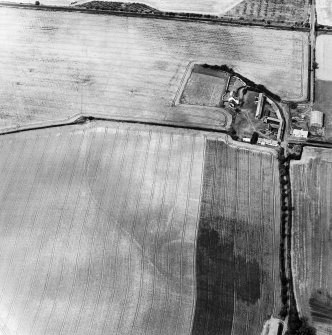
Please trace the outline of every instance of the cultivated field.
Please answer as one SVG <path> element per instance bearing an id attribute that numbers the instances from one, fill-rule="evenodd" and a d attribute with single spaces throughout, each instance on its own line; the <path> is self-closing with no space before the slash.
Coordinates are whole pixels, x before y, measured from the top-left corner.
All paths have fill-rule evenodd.
<path id="1" fill-rule="evenodd" d="M 297 23 L 301 25 L 309 22 L 310 10 L 309 0 L 290 0 L 292 1 L 284 0 L 244 0 L 227 12 L 226 15 L 238 18 L 250 19 L 254 19 L 258 20 L 261 19 L 274 22 L 290 23 L 291 24 Z"/>
<path id="2" fill-rule="evenodd" d="M 94 334 L 134 335 L 259 334 L 266 319 L 280 310 L 279 256 L 279 189 L 277 161 L 274 153 L 268 149 L 258 151 L 226 144 L 228 137 L 224 135 L 167 128 L 99 122 L 9 134 L 0 137 L 1 204 L 0 209 L 0 330 L 5 334 Z"/>
<path id="3" fill-rule="evenodd" d="M 249 79 L 262 84 L 285 99 L 305 100 L 307 93 L 308 42 L 307 35 L 303 33 L 240 27 L 229 27 L 206 24 L 142 18 L 131 18 L 56 11 L 34 10 L 0 7 L 0 71 L 1 75 L 0 96 L 0 126 L 8 126 L 50 119 L 56 119 L 82 112 L 89 114 L 102 114 L 115 118 L 180 124 L 185 126 L 192 125 L 218 129 L 224 127 L 226 116 L 219 113 L 200 110 L 198 119 L 182 109 L 172 105 L 187 70 L 193 62 L 215 65 L 226 64 Z M 222 120 L 216 119 L 217 114 L 222 116 Z"/>
<path id="4" fill-rule="evenodd" d="M 196 272 L 197 276 L 197 296 L 193 335 L 210 334 L 237 335 L 241 334 L 256 335 L 261 333 L 264 322 L 272 314 L 278 315 L 280 308 L 279 255 L 280 200 L 278 163 L 275 155 L 270 152 L 261 152 L 246 148 L 230 146 L 220 141 L 209 140 L 206 147 L 203 186 L 197 246 Z"/>
<path id="5" fill-rule="evenodd" d="M 331 81 L 332 81 L 332 66 L 331 62 L 332 50 L 332 35 L 320 35 L 317 37 L 316 44 L 316 61 L 318 64 L 318 68 L 316 71 L 316 78 L 320 80 Z"/>
<path id="6" fill-rule="evenodd" d="M 325 126 L 325 135 L 327 141 L 332 142 L 332 103 L 331 99 L 332 89 L 332 67 L 331 63 L 332 51 L 332 35 L 320 35 L 317 37 L 316 48 L 316 61 L 319 67 L 316 71 L 315 94 L 315 108 L 324 112 L 325 116 L 324 120 Z"/>
<path id="7" fill-rule="evenodd" d="M 0 327 L 0 334 L 68 334 L 160 335 L 169 334 L 190 335 L 195 303 L 195 249 L 205 143 L 205 134 L 185 131 L 180 134 L 173 130 L 108 123 L 91 123 L 89 124 L 24 132 L 0 137 L 1 204 L 0 209 Z"/>
<path id="8" fill-rule="evenodd" d="M 316 0 L 317 21 L 317 23 L 323 25 L 332 26 L 332 4 L 330 0 Z"/>
<path id="9" fill-rule="evenodd" d="M 301 314 L 310 318 L 318 329 L 318 334 L 332 334 L 332 234 L 332 151 L 328 149 L 310 148 L 305 148 L 301 161 L 291 161 L 291 179 L 294 211 L 293 218 L 293 236 L 292 240 L 293 246 L 292 261 L 295 292 L 299 310 Z"/>

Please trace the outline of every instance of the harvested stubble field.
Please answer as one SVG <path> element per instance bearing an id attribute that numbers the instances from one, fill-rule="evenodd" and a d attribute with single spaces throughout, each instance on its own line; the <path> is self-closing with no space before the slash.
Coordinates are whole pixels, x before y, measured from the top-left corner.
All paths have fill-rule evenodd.
<path id="1" fill-rule="evenodd" d="M 87 125 L 70 126 L 5 135 L 0 138 L 1 203 L 0 210 L 0 321 L 5 334 L 72 334 L 115 334 L 178 335 L 190 334 L 195 305 L 195 241 L 198 219 L 205 140 L 203 134 L 146 127 L 91 123 Z"/>
<path id="2" fill-rule="evenodd" d="M 292 24 L 296 22 L 302 25 L 309 22 L 310 14 L 310 1 L 308 0 L 244 0 L 227 12 L 226 15 L 237 18 L 242 18 L 247 20 L 254 19 L 269 20 L 273 22 L 279 22 Z"/>
<path id="3" fill-rule="evenodd" d="M 135 17 L 121 17 L 106 15 L 0 7 L 0 100 L 0 126 L 8 126 L 49 119 L 58 119 L 81 112 L 88 114 L 101 113 L 110 117 L 188 125 L 201 125 L 207 128 L 223 128 L 226 118 L 223 114 L 204 110 L 192 115 L 179 107 L 171 107 L 190 63 L 218 65 L 226 64 L 249 79 L 261 84 L 285 99 L 301 100 L 307 97 L 308 39 L 306 33 L 269 30 L 254 28 L 220 26 L 198 23 Z"/>
<path id="4" fill-rule="evenodd" d="M 310 318 L 320 334 L 332 334 L 332 230 L 332 151 L 328 149 L 312 148 L 304 148 L 302 160 L 291 162 L 291 176 L 293 203 L 294 207 L 292 241 L 293 246 L 292 261 L 294 284 L 298 308 L 302 315 Z"/>
<path id="5" fill-rule="evenodd" d="M 230 146 L 224 142 L 229 138 L 225 135 L 158 127 L 130 125 L 107 122 L 92 123 L 28 131 L 0 136 L 1 205 L 0 210 L 0 330 L 5 334 L 94 334 L 186 335 L 195 334 L 259 334 L 269 313 L 278 313 L 280 288 L 278 259 L 279 245 L 279 194 L 277 160 L 274 154 L 268 150 L 261 152 Z"/>
<path id="6" fill-rule="evenodd" d="M 207 334 L 212 335 L 236 335 L 241 334 L 256 335 L 261 333 L 264 322 L 270 314 L 278 315 L 280 308 L 279 251 L 280 202 L 279 195 L 278 162 L 275 154 L 251 150 L 247 148 L 231 146 L 219 141 L 208 140 L 206 145 L 204 176 L 199 228 L 197 242 L 196 276 L 197 298 L 193 331 L 193 335 Z"/>

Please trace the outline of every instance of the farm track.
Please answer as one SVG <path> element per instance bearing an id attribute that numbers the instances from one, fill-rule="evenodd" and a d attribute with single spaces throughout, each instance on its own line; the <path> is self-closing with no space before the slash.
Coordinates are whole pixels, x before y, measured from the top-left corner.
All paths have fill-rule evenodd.
<path id="1" fill-rule="evenodd" d="M 330 237 L 332 212 L 331 201 L 332 196 L 331 191 L 332 182 L 331 177 L 332 172 L 331 149 L 305 147 L 302 159 L 291 163 L 291 173 L 293 202 L 294 206 L 292 240 L 293 249 L 292 256 L 292 265 L 296 298 L 300 315 L 309 317 L 320 334 L 325 334 L 332 331 L 329 313 L 331 304 L 332 289 L 331 268 L 331 235 Z"/>
<path id="2" fill-rule="evenodd" d="M 11 134 L 1 137 L 0 149 L 1 155 L 0 170 L 5 178 L 0 196 L 2 204 L 0 211 L 1 225 L 0 305 L 2 330 L 15 334 L 24 331 L 28 334 L 162 334 L 159 326 L 163 325 L 163 334 L 190 334 L 195 302 L 195 245 L 205 143 L 205 133 L 185 131 L 181 134 L 162 128 L 111 123 L 85 124 Z"/>
<path id="3" fill-rule="evenodd" d="M 248 150 L 216 141 L 208 141 L 207 146 L 204 180 L 197 249 L 197 298 L 193 334 L 256 334 L 260 332 L 268 315 L 280 311 L 279 254 L 279 234 L 280 214 L 278 210 L 279 198 L 278 162 L 276 156 L 271 153 L 264 153 Z M 214 297 L 220 297 L 220 301 L 216 302 Z M 276 191 L 272 194 L 271 188 Z"/>
<path id="4" fill-rule="evenodd" d="M 216 114 L 205 110 L 206 120 L 172 105 L 190 62 L 215 65 L 227 64 L 246 77 L 265 86 L 286 100 L 305 100 L 307 96 L 308 37 L 306 33 L 268 30 L 256 28 L 218 26 L 192 22 L 167 21 L 150 18 L 95 15 L 57 11 L 37 11 L 0 6 L 0 42 L 3 46 L 0 51 L 0 67 L 2 82 L 0 90 L 0 126 L 4 127 L 27 124 L 42 120 L 54 120 L 80 113 L 92 114 L 102 113 L 115 117 L 120 115 L 129 119 L 151 119 L 163 124 L 200 124 L 207 129 L 213 125 L 217 128 L 223 129 Z M 267 46 L 263 53 L 259 52 L 263 42 Z"/>

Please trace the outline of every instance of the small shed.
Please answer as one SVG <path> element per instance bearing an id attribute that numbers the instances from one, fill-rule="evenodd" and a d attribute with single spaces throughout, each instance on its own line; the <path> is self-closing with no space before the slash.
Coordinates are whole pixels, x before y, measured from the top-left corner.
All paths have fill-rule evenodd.
<path id="1" fill-rule="evenodd" d="M 310 127 L 322 128 L 324 123 L 324 113 L 320 111 L 314 110 L 316 111 L 312 111 L 310 117 Z"/>

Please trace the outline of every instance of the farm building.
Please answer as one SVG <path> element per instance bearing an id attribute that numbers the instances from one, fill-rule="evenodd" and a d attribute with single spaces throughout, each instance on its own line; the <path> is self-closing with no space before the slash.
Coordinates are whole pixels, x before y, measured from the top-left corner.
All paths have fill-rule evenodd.
<path id="1" fill-rule="evenodd" d="M 292 136 L 299 138 L 301 138 L 306 139 L 308 136 L 309 132 L 301 129 L 293 129 L 292 134 Z"/>
<path id="2" fill-rule="evenodd" d="M 259 119 L 261 118 L 263 110 L 264 105 L 265 95 L 263 93 L 259 93 L 257 105 L 256 113 L 255 117 Z"/>

